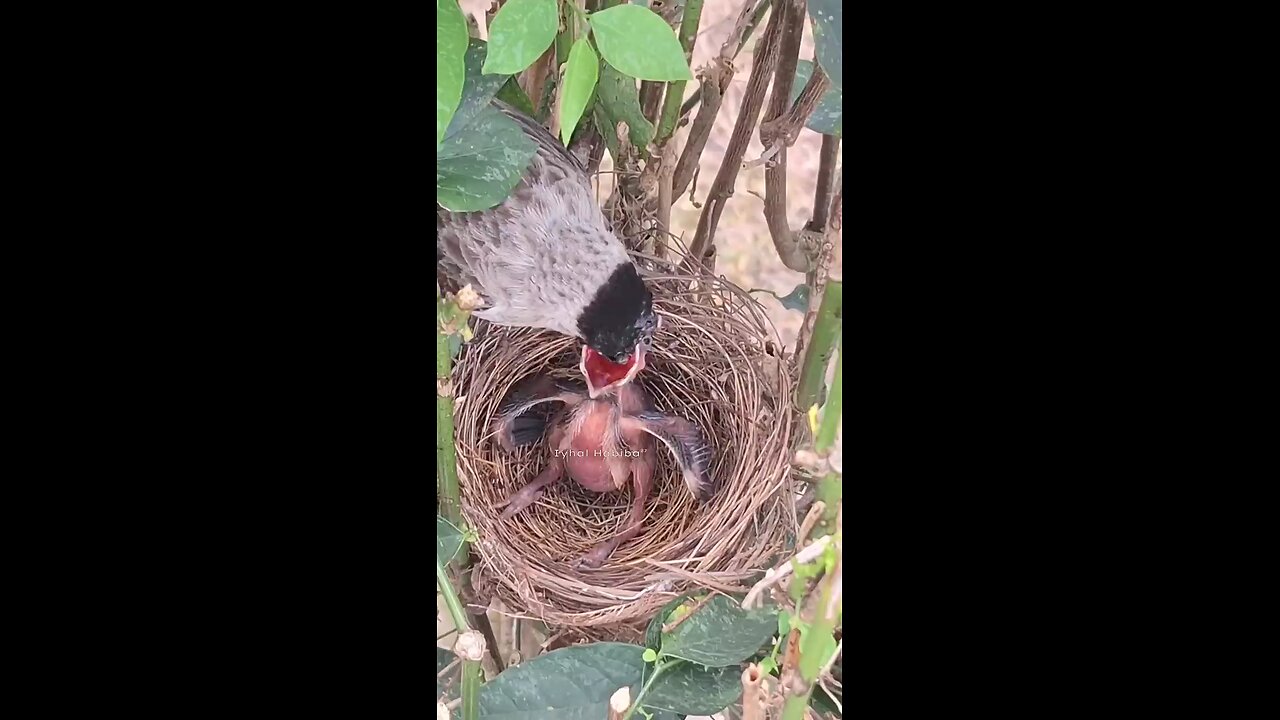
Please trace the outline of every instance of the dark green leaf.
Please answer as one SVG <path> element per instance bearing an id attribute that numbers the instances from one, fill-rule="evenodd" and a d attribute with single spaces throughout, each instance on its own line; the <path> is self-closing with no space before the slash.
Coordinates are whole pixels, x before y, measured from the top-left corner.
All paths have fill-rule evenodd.
<path id="1" fill-rule="evenodd" d="M 842 136 L 842 91 L 833 85 L 822 97 L 807 121 L 806 126 L 810 129 L 823 134 Z M 796 77 L 792 87 L 791 102 L 795 103 L 812 74 L 813 62 L 801 60 L 797 65 Z"/>
<path id="2" fill-rule="evenodd" d="M 599 67 L 599 60 L 589 44 L 587 38 L 583 37 L 574 43 L 569 55 L 565 71 L 561 105 L 560 129 L 563 142 L 567 146 L 578 123 L 591 98 L 597 83 Z"/>
<path id="3" fill-rule="evenodd" d="M 663 673 L 654 683 L 644 701 L 645 707 L 693 715 L 710 715 L 722 710 L 741 696 L 741 668 L 736 665 L 725 667 L 707 668 L 691 663 L 685 662 Z"/>
<path id="4" fill-rule="evenodd" d="M 455 360 L 462 347 L 462 339 L 460 334 L 451 334 L 448 339 L 449 352 L 451 361 Z"/>
<path id="5" fill-rule="evenodd" d="M 516 108 L 531 118 L 536 113 L 528 96 L 519 84 L 516 78 L 512 76 L 503 86 L 496 95 L 496 98 Z"/>
<path id="6" fill-rule="evenodd" d="M 608 126 L 600 129 L 616 158 L 617 129 L 618 123 L 625 122 L 629 129 L 629 137 L 632 145 L 638 148 L 646 148 L 655 135 L 655 128 L 644 116 L 639 103 L 638 92 L 635 79 L 627 76 L 606 62 L 600 74 L 597 93 L 599 100 L 598 106 Z"/>
<path id="7" fill-rule="evenodd" d="M 662 648 L 662 629 L 672 611 L 689 600 L 689 605 L 695 604 L 697 600 L 692 598 L 696 595 L 705 595 L 705 592 L 691 591 L 683 594 L 667 603 L 651 620 L 646 629 L 646 636 L 645 641 L 646 647 L 657 650 Z"/>
<path id="8" fill-rule="evenodd" d="M 464 540 L 463 532 L 442 516 L 437 516 L 437 557 L 442 565 L 446 565 L 454 559 L 462 547 Z"/>
<path id="9" fill-rule="evenodd" d="M 693 76 L 685 59 L 683 51 L 673 30 L 661 17 L 649 9 L 633 5 L 619 5 L 589 16 L 589 20 L 598 49 L 608 63 L 627 75 L 643 80 L 660 81 L 692 80 Z"/>
<path id="10" fill-rule="evenodd" d="M 446 141 L 437 152 L 437 202 L 453 212 L 469 212 L 489 209 L 504 201 L 521 178 L 536 150 L 536 146 L 516 124 L 490 105 L 483 109 L 466 128 Z"/>
<path id="11" fill-rule="evenodd" d="M 460 103 L 445 135 L 446 139 L 454 136 L 464 128 L 482 111 L 487 107 L 492 99 L 507 82 L 508 75 L 486 75 L 481 72 L 487 50 L 487 44 L 482 40 L 471 38 L 466 54 L 466 76 Z"/>
<path id="12" fill-rule="evenodd" d="M 440 675 L 445 669 L 458 658 L 453 652 L 437 646 L 437 701 L 443 699 L 447 702 L 458 697 L 460 689 L 460 678 L 461 662 L 456 665 L 447 673 Z"/>
<path id="13" fill-rule="evenodd" d="M 843 717 L 831 697 L 820 685 L 815 684 L 810 701 L 810 705 L 822 718 L 833 718 L 837 719 Z"/>
<path id="14" fill-rule="evenodd" d="M 468 37 L 466 24 L 456 0 L 437 0 L 437 40 L 436 61 L 437 83 L 437 146 L 441 143 L 460 100 L 465 76 L 464 58 L 467 47 Z"/>
<path id="15" fill-rule="evenodd" d="M 807 284 L 798 284 L 789 295 L 777 297 L 785 308 L 802 312 L 806 312 L 809 306 L 811 290 Z"/>
<path id="16" fill-rule="evenodd" d="M 813 25 L 813 33 L 817 58 L 819 63 L 830 78 L 834 88 L 842 90 L 842 0 L 809 0 L 808 9 Z"/>
<path id="17" fill-rule="evenodd" d="M 559 15 L 556 0 L 509 0 L 497 13 L 489 29 L 489 53 L 484 65 L 484 72 L 513 75 L 530 67 L 551 45 L 558 31 Z"/>
<path id="18" fill-rule="evenodd" d="M 664 636 L 661 651 L 663 655 L 681 658 L 711 667 L 734 665 L 755 654 L 774 634 L 777 628 L 776 608 L 768 606 L 744 611 L 735 600 L 724 595 L 717 595 L 669 634 Z"/>
<path id="19" fill-rule="evenodd" d="M 560 649 L 509 668 L 480 688 L 480 720 L 602 720 L 606 717 L 609 697 L 620 687 L 630 686 L 632 699 L 638 695 L 645 664 L 642 659 L 643 647 L 617 643 L 594 643 Z"/>

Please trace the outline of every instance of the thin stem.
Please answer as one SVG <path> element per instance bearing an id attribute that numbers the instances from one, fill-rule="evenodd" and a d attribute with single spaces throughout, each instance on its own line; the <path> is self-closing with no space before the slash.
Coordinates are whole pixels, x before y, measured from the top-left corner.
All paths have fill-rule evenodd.
<path id="1" fill-rule="evenodd" d="M 804 360 L 799 387 L 797 391 L 797 405 L 800 411 L 804 412 L 817 403 L 819 392 L 825 377 L 827 366 L 837 337 L 841 330 L 842 310 L 842 281 L 829 280 L 824 290 L 813 332 Z"/>
<path id="2" fill-rule="evenodd" d="M 459 657 L 462 661 L 461 666 L 461 685 L 462 715 L 463 720 L 475 720 L 479 718 L 478 698 L 480 686 L 483 680 L 483 672 L 480 660 L 465 658 L 463 653 L 459 652 Z M 444 599 L 454 625 L 459 633 L 459 646 L 471 632 L 461 600 L 448 577 L 443 565 L 437 557 L 437 587 Z"/>
<path id="3" fill-rule="evenodd" d="M 655 143 L 662 145 L 673 135 L 679 118 L 680 104 L 688 81 L 673 81 L 668 86 L 665 101 L 662 111 Z M 687 0 L 679 33 L 679 38 L 687 64 L 691 62 L 692 52 L 697 34 L 704 0 Z"/>
<path id="4" fill-rule="evenodd" d="M 730 58 L 735 59 L 747 43 L 759 23 L 770 8 L 771 0 L 760 0 L 754 10 L 750 20 Z M 700 94 L 696 94 L 685 102 L 680 111 L 680 117 L 684 116 L 691 112 L 700 102 Z"/>
<path id="5" fill-rule="evenodd" d="M 823 232 L 827 225 L 833 193 L 834 179 L 840 143 L 840 138 L 836 136 L 823 134 L 822 138 L 817 183 L 815 189 L 813 211 L 811 221 L 806 227 L 812 232 Z"/>
<path id="6" fill-rule="evenodd" d="M 460 634 L 471 630 L 461 600 L 448 577 L 443 564 L 442 565 L 437 557 L 437 585 L 443 597 L 455 628 Z"/>
<path id="7" fill-rule="evenodd" d="M 801 616 L 808 615 L 810 626 L 802 636 L 798 661 L 795 666 L 786 668 L 782 685 L 788 689 L 781 720 L 803 720 L 813 687 L 827 659 L 818 651 L 825 648 L 840 615 L 842 584 L 842 568 L 841 547 L 838 541 L 834 546 L 837 558 L 834 568 L 819 581 L 817 591 L 810 595 Z"/>
<path id="8" fill-rule="evenodd" d="M 444 315 L 457 309 L 453 302 L 444 303 L 438 293 L 437 300 L 438 315 L 436 375 L 437 379 L 437 431 L 436 446 L 438 497 L 442 514 L 456 526 L 461 527 L 460 496 L 456 465 L 456 450 L 454 442 L 454 419 L 453 396 L 451 382 L 451 357 L 449 344 L 452 333 L 443 321 Z"/>
<path id="9" fill-rule="evenodd" d="M 621 720 L 629 720 L 636 711 L 641 705 L 643 700 L 646 696 L 657 679 L 669 669 L 673 668 L 684 662 L 684 660 L 674 659 L 656 666 L 653 674 L 646 681 L 640 692 L 635 700 Z"/>
<path id="10" fill-rule="evenodd" d="M 831 387 L 822 410 L 822 418 L 815 442 L 815 450 L 820 454 L 827 452 L 834 442 L 837 430 L 840 424 L 842 409 L 842 347 L 843 337 L 838 340 L 836 352 L 837 358 Z"/>

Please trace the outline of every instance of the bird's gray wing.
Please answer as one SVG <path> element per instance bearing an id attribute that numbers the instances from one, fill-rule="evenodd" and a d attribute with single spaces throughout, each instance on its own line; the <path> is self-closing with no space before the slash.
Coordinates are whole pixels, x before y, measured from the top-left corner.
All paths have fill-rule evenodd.
<path id="1" fill-rule="evenodd" d="M 681 418 L 667 415 L 657 411 L 646 411 L 633 416 L 623 416 L 622 421 L 625 430 L 640 430 L 649 434 L 661 441 L 673 455 L 681 470 L 684 481 L 691 494 L 700 501 L 708 500 L 715 491 L 709 471 L 715 453 L 696 424 Z"/>
<path id="2" fill-rule="evenodd" d="M 501 445 L 508 451 L 540 441 L 558 410 L 552 403 L 560 403 L 567 407 L 576 407 L 586 396 L 586 387 L 572 382 L 553 379 L 547 376 L 537 376 L 518 383 L 500 403 L 498 412 L 493 421 L 493 428 Z"/>

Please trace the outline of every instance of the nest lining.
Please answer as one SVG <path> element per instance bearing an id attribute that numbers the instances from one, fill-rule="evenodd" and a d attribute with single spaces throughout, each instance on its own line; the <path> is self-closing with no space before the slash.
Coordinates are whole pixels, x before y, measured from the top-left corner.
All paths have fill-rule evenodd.
<path id="1" fill-rule="evenodd" d="M 793 507 L 787 503 L 791 452 L 793 368 L 763 308 L 745 292 L 721 278 L 666 275 L 646 277 L 661 324 L 637 382 L 664 413 L 678 415 L 698 425 L 716 450 L 710 471 L 716 494 L 701 506 L 686 490 L 675 462 L 660 444 L 656 447 L 657 465 L 641 534 L 619 546 L 600 569 L 576 569 L 574 560 L 622 530 L 634 495 L 631 484 L 614 493 L 595 494 L 567 478 L 549 487 L 537 502 L 505 522 L 495 506 L 530 482 L 551 458 L 544 442 L 508 454 L 491 434 L 490 423 L 504 397 L 515 384 L 537 373 L 577 378 L 581 342 L 552 332 L 498 326 L 479 321 L 475 338 L 465 346 L 455 369 L 457 458 L 463 515 L 479 537 L 474 585 L 486 597 L 495 592 L 512 609 L 560 628 L 595 628 L 647 621 L 665 602 L 694 585 L 741 592 L 780 551 L 795 522 Z"/>

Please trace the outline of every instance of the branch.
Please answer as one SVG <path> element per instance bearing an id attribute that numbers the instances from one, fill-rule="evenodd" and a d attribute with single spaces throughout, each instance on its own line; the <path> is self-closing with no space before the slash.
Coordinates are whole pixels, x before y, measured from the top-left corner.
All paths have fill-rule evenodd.
<path id="1" fill-rule="evenodd" d="M 437 586 L 444 599 L 455 627 L 460 633 L 453 650 L 462 661 L 461 680 L 462 720 L 474 720 L 479 717 L 478 705 L 479 689 L 482 679 L 481 661 L 486 651 L 484 637 L 479 633 L 470 629 L 462 604 L 438 557 L 437 560 Z"/>
<path id="2" fill-rule="evenodd" d="M 820 162 L 817 181 L 815 189 L 812 218 L 806 229 L 815 232 L 823 232 L 827 225 L 831 204 L 834 178 L 840 143 L 840 138 L 836 136 L 823 134 L 820 154 Z"/>
<path id="3" fill-rule="evenodd" d="M 451 294 L 444 300 L 437 291 L 437 354 L 436 367 L 437 401 L 437 477 L 439 501 L 442 505 L 441 514 L 456 526 L 461 526 L 460 497 L 456 466 L 456 450 L 454 442 L 454 408 L 451 375 L 452 368 L 451 337 L 457 334 L 463 342 L 470 339 L 469 319 L 471 311 L 480 308 L 480 297 L 467 285 L 455 295 Z"/>
<path id="4" fill-rule="evenodd" d="M 792 233 L 787 216 L 787 143 L 776 141 L 766 129 L 774 125 L 785 116 L 796 71 L 805 18 L 805 0 L 779 0 L 774 13 L 785 16 L 785 28 L 782 35 L 780 54 L 765 122 L 761 125 L 760 136 L 762 144 L 771 152 L 776 152 L 775 162 L 766 169 L 765 179 L 766 191 L 764 214 L 775 249 L 786 267 L 797 272 L 809 272 L 815 263 L 816 247 L 819 242 L 814 233 Z"/>
<path id="5" fill-rule="evenodd" d="M 764 697 L 762 689 L 762 683 L 764 675 L 757 663 L 751 663 L 741 676 L 742 694 L 742 705 L 743 711 L 742 720 L 766 720 Z"/>
<path id="6" fill-rule="evenodd" d="M 762 124 L 761 129 L 762 144 L 769 146 L 781 144 L 790 147 L 795 143 L 802 129 L 830 85 L 830 80 L 815 61 L 815 68 L 802 92 L 786 113 Z"/>
<path id="7" fill-rule="evenodd" d="M 779 40 L 783 28 L 782 13 L 774 12 L 770 17 L 764 36 L 757 48 L 742 107 L 727 150 L 701 215 L 695 237 L 690 246 L 689 258 L 694 262 L 703 262 L 711 253 L 714 247 L 714 234 L 727 200 L 734 193 L 734 184 L 753 129 L 757 123 L 771 74 L 778 60 Z"/>
<path id="8" fill-rule="evenodd" d="M 655 141 L 660 147 L 674 134 L 678 120 L 680 105 L 688 81 L 676 81 L 669 84 Z M 691 62 L 693 49 L 699 26 L 703 4 L 703 0 L 687 0 L 679 33 L 679 37 L 687 64 Z"/>
<path id="9" fill-rule="evenodd" d="M 759 0 L 753 11 L 748 11 L 753 0 L 748 0 L 739 13 L 735 28 L 730 33 L 721 55 L 731 63 L 743 49 L 764 15 L 770 8 L 771 0 Z M 685 117 L 700 103 L 700 97 L 696 95 L 687 100 L 681 108 L 680 114 L 681 118 Z M 732 40 L 733 44 L 731 48 L 729 44 Z"/>
<path id="10" fill-rule="evenodd" d="M 838 182 L 825 242 L 830 242 L 832 250 L 831 263 L 813 324 L 812 334 L 804 351 L 804 360 L 796 399 L 799 411 L 805 412 L 816 403 L 820 388 L 825 378 L 828 361 L 837 336 L 841 329 L 842 311 L 842 266 L 840 245 L 842 241 L 842 191 Z"/>

